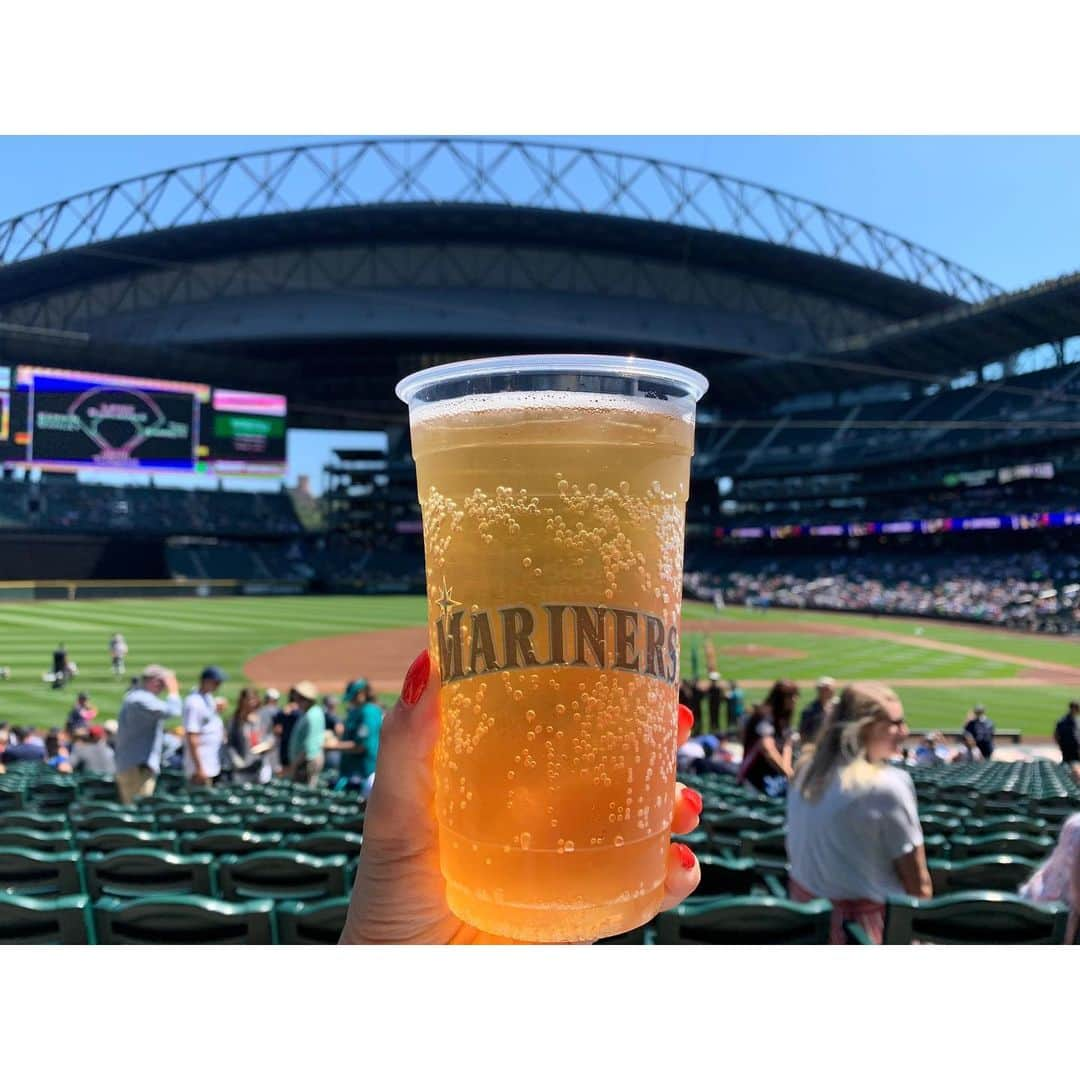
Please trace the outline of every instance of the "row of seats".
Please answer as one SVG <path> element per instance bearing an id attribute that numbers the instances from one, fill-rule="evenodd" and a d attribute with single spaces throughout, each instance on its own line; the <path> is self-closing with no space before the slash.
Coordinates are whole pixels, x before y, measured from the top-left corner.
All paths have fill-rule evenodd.
<path id="1" fill-rule="evenodd" d="M 106 897 L 93 902 L 87 894 L 44 899 L 0 894 L 0 943 L 129 944 L 329 944 L 338 941 L 349 903 L 345 897 L 313 903 L 255 900 L 233 904 L 202 896 L 151 897 L 129 900 Z M 1064 944 L 1069 910 L 1063 904 L 1033 904 L 1001 892 L 968 891 L 926 902 L 898 896 L 887 901 L 883 944 L 910 944 L 916 941 L 943 944 Z M 603 942 L 609 944 L 827 944 L 830 938 L 833 906 L 822 900 L 799 903 L 774 896 L 747 896 L 690 899 L 637 931 Z M 871 943 L 857 923 L 847 923 L 844 930 L 853 944 Z"/>
<path id="2" fill-rule="evenodd" d="M 204 896 L 156 896 L 127 900 L 107 896 L 96 900 L 84 894 L 44 898 L 0 893 L 0 944 L 262 944 L 335 944 L 345 923 L 349 898 L 342 897 L 316 902 L 275 902 L 268 899 L 228 902 Z"/>
<path id="3" fill-rule="evenodd" d="M 1069 913 L 1066 904 L 1034 904 L 1002 891 L 964 891 L 931 900 L 892 896 L 886 904 L 883 944 L 910 944 L 917 942 L 944 944 L 1064 944 Z M 817 900 L 801 903 L 774 896 L 747 896 L 721 898 L 693 897 L 669 912 L 662 913 L 648 926 L 605 942 L 613 944 L 827 944 L 830 938 L 833 909 L 829 901 Z M 852 944 L 872 943 L 858 923 L 845 923 L 845 934 Z"/>
<path id="4" fill-rule="evenodd" d="M 126 898 L 163 894 L 196 894 L 225 899 L 317 900 L 343 896 L 350 890 L 356 867 L 356 858 L 346 854 L 314 855 L 302 851 L 274 849 L 241 855 L 179 854 L 168 851 L 127 848 L 105 851 L 83 851 L 43 852 L 25 848 L 0 846 L 0 893 L 43 896 L 86 893 L 94 899 L 107 895 Z"/>

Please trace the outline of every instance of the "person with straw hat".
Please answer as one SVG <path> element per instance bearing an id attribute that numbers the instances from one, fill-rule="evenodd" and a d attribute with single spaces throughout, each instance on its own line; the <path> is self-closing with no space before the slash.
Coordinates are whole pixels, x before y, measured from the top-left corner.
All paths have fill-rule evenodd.
<path id="1" fill-rule="evenodd" d="M 317 786 L 319 777 L 324 765 L 324 746 L 326 730 L 325 713 L 320 705 L 318 688 L 310 680 L 301 680 L 292 689 L 292 696 L 297 705 L 298 719 L 289 737 L 289 763 L 286 774 L 296 781 L 312 788 Z"/>

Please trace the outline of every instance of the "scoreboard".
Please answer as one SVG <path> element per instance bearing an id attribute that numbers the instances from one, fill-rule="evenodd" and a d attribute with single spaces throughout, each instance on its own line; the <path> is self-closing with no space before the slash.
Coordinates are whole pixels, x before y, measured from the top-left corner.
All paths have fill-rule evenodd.
<path id="1" fill-rule="evenodd" d="M 238 475 L 281 476 L 286 470 L 287 401 L 282 396 L 214 388 L 202 384 L 28 366 L 10 368 L 0 367 L 0 458 L 11 464 L 57 471 L 100 469 Z"/>

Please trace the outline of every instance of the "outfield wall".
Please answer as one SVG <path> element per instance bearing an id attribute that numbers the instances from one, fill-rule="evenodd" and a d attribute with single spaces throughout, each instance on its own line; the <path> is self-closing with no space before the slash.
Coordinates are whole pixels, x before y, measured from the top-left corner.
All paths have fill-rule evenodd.
<path id="1" fill-rule="evenodd" d="M 176 597 L 247 596 L 270 595 L 274 596 L 301 595 L 308 591 L 304 583 L 295 581 L 243 581 L 228 579 L 184 580 L 105 580 L 48 579 L 0 581 L 0 601 L 121 599 L 139 597 Z"/>

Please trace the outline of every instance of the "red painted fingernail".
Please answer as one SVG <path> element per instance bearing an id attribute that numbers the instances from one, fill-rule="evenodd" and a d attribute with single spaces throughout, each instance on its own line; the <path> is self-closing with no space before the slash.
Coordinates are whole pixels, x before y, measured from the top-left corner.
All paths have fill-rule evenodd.
<path id="1" fill-rule="evenodd" d="M 689 788 L 684 788 L 682 794 L 684 800 L 696 815 L 700 815 L 703 808 L 703 801 L 702 797 L 696 790 Z"/>
<path id="2" fill-rule="evenodd" d="M 672 846 L 684 870 L 689 870 L 693 868 L 695 861 L 695 856 L 691 849 L 687 846 L 681 843 L 673 843 Z"/>
<path id="3" fill-rule="evenodd" d="M 407 706 L 414 706 L 424 691 L 429 680 L 431 671 L 431 664 L 429 652 L 425 650 L 418 655 L 409 668 L 404 681 L 401 696 Z"/>
<path id="4" fill-rule="evenodd" d="M 681 704 L 678 707 L 678 722 L 680 727 L 692 727 L 693 723 L 693 714 L 688 706 Z"/>

